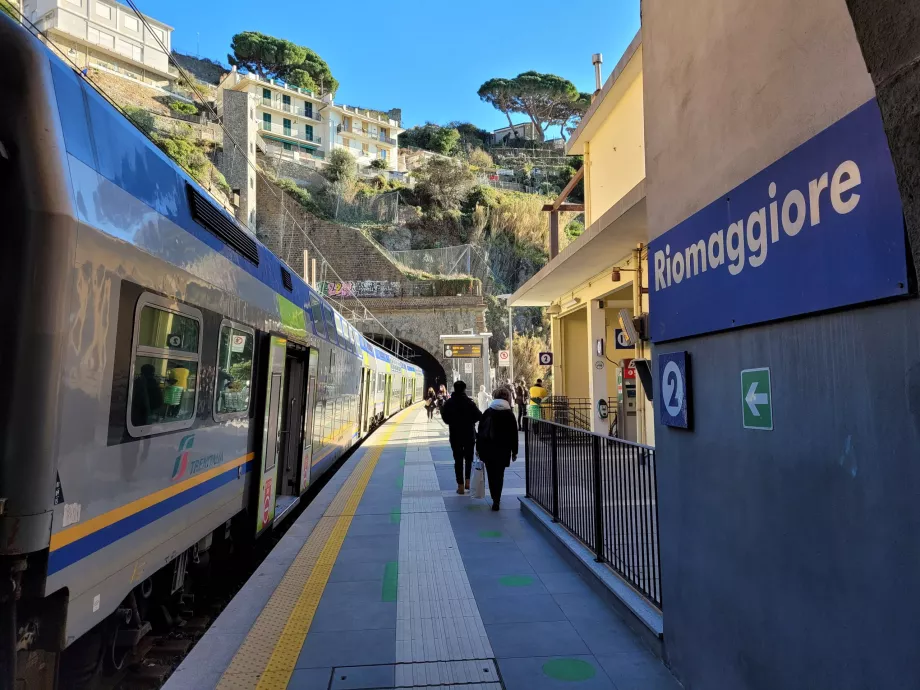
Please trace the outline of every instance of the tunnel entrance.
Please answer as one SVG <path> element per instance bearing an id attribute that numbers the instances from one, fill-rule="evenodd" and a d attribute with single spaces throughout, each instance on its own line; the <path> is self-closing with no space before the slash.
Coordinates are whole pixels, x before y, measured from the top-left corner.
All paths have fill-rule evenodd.
<path id="1" fill-rule="evenodd" d="M 374 333 L 364 333 L 365 338 L 394 353 L 398 353 L 400 357 L 422 368 L 425 378 L 425 392 L 430 388 L 438 389 L 441 384 L 447 386 L 448 382 L 444 368 L 440 361 L 424 347 L 401 338 L 398 344 L 391 336 Z"/>

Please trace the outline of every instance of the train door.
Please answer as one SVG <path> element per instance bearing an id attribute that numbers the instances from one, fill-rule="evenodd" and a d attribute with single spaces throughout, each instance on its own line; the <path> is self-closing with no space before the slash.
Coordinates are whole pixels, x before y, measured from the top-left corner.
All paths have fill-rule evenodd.
<path id="1" fill-rule="evenodd" d="M 368 414 L 370 399 L 370 380 L 372 372 L 366 368 L 362 368 L 361 373 L 361 382 L 359 392 L 359 431 L 362 437 L 368 428 Z"/>
<path id="2" fill-rule="evenodd" d="M 388 418 L 391 413 L 391 404 L 390 400 L 392 385 L 392 377 L 389 373 L 385 375 L 384 396 L 383 407 L 384 413 L 383 411 L 384 418 Z"/>
<path id="3" fill-rule="evenodd" d="M 317 371 L 318 355 L 317 349 L 311 349 L 309 353 L 306 392 L 306 403 L 302 429 L 303 447 L 301 454 L 300 467 L 299 494 L 303 494 L 309 486 L 310 480 L 310 469 L 312 465 L 314 410 L 316 403 Z"/>
<path id="4" fill-rule="evenodd" d="M 260 533 L 273 522 L 275 512 L 275 500 L 278 457 L 282 443 L 281 435 L 284 392 L 284 379 L 287 343 L 286 339 L 272 335 L 269 341 L 267 375 L 262 433 L 262 446 L 261 450 L 256 534 Z"/>

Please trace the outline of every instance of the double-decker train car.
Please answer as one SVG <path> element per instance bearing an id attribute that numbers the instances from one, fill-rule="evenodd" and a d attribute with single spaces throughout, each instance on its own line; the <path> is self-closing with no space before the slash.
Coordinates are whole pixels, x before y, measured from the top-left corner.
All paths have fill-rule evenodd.
<path id="1" fill-rule="evenodd" d="M 119 613 L 124 629 L 143 631 L 134 597 L 149 597 L 155 573 L 173 593 L 181 589 L 187 566 L 240 522 L 253 537 L 264 534 L 296 505 L 312 482 L 386 417 L 422 398 L 422 371 L 369 342 L 293 271 L 257 241 L 76 72 L 0 12 L 0 93 L 0 197 L 4 214 L 0 254 L 0 298 L 6 327 L 0 346 L 7 381 L 0 403 L 0 582 L 0 663 L 4 683 L 13 679 L 16 658 L 39 649 L 56 654 Z"/>

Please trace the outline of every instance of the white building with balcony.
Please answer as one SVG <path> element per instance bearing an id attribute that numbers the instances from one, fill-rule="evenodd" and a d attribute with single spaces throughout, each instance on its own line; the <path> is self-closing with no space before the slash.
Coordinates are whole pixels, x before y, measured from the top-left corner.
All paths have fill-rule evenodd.
<path id="1" fill-rule="evenodd" d="M 169 72 L 169 55 L 173 28 L 146 15 L 141 19 L 129 6 L 110 0 L 22 0 L 23 15 L 48 36 L 50 45 L 80 68 L 95 67 L 150 84 L 161 86 L 169 85 L 176 77 Z"/>
<path id="2" fill-rule="evenodd" d="M 293 86 L 276 79 L 265 79 L 253 74 L 241 74 L 234 68 L 219 85 L 218 109 L 225 107 L 225 99 L 220 96 L 223 91 L 246 92 L 251 106 L 248 110 L 249 119 L 254 120 L 258 134 L 257 144 L 265 153 L 285 158 L 314 167 L 323 165 L 326 158 L 335 148 L 345 148 L 356 157 L 360 166 L 369 166 L 374 159 L 384 160 L 387 170 L 397 171 L 397 135 L 403 131 L 399 122 L 384 114 L 337 104 L 329 94 L 322 96 L 309 90 Z"/>

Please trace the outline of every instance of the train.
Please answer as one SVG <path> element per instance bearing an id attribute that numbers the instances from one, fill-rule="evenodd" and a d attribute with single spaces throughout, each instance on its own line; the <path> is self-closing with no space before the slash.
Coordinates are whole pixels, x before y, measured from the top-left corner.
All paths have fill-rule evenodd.
<path id="1" fill-rule="evenodd" d="M 5 328 L 0 347 L 6 382 L 0 404 L 3 451 L 0 470 L 0 652 L 4 688 L 26 675 L 35 653 L 58 655 L 115 616 L 122 617 L 119 635 L 144 633 L 135 602 L 160 581 L 173 593 L 181 590 L 187 570 L 236 524 L 258 541 L 291 512 L 311 485 L 386 418 L 423 398 L 424 371 L 369 341 L 311 287 L 260 242 L 73 69 L 28 32 L 0 12 L 0 90 L 0 195 L 3 221 L 0 281 Z"/>

